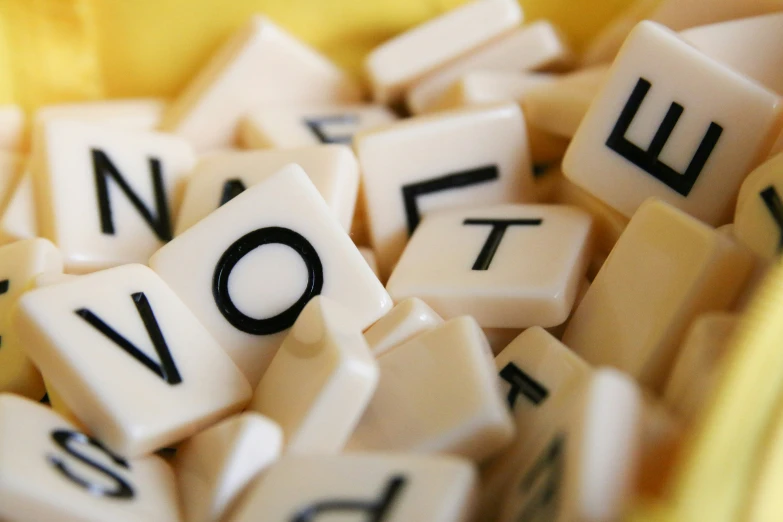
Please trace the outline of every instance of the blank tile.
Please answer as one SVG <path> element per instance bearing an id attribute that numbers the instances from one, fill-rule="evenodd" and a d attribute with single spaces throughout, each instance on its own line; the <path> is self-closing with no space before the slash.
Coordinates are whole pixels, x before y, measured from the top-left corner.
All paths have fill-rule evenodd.
<path id="1" fill-rule="evenodd" d="M 452 84 L 464 74 L 474 70 L 530 71 L 565 64 L 571 60 L 571 51 L 567 43 L 557 29 L 547 21 L 541 20 L 517 29 L 476 49 L 472 52 L 439 68 L 418 81 L 407 91 L 406 98 L 408 108 L 416 114 L 429 110 Z"/>
<path id="2" fill-rule="evenodd" d="M 681 346 L 664 391 L 663 397 L 668 407 L 688 425 L 693 425 L 707 403 L 719 374 L 719 367 L 739 320 L 737 315 L 726 313 L 710 313 L 698 317 L 689 328 Z"/>
<path id="3" fill-rule="evenodd" d="M 523 15 L 519 5 L 511 0 L 474 0 L 405 32 L 375 48 L 365 59 L 365 69 L 371 84 L 375 101 L 381 103 L 392 103 L 399 100 L 406 89 L 429 73 L 466 54 L 497 37 L 509 32 L 521 23 Z"/>
<path id="4" fill-rule="evenodd" d="M 278 521 L 307 522 L 324 519 L 339 520 L 372 520 L 380 522 L 453 522 L 471 519 L 473 494 L 476 487 L 476 472 L 469 462 L 451 457 L 371 454 L 330 456 L 286 457 L 272 466 L 262 479 L 254 484 L 230 522 Z"/>
<path id="5" fill-rule="evenodd" d="M 577 308 L 563 337 L 563 342 L 594 365 L 610 365 L 626 371 L 652 390 L 660 390 L 665 382 L 677 353 L 677 348 L 692 320 L 700 314 L 728 308 L 740 291 L 752 267 L 752 259 L 747 252 L 722 234 L 664 202 L 652 200 L 643 205 L 632 219 Z"/>
<path id="6" fill-rule="evenodd" d="M 350 228 L 355 209 L 359 182 L 359 170 L 356 158 L 346 145 L 319 145 L 294 149 L 245 152 L 234 151 L 211 154 L 201 159 L 188 180 L 180 210 L 176 220 L 175 235 L 179 235 L 208 214 L 246 189 L 258 183 L 291 163 L 295 163 L 302 167 L 345 230 Z"/>
<path id="7" fill-rule="evenodd" d="M 247 111 L 264 104 L 291 103 L 336 103 L 358 101 L 361 95 L 360 89 L 348 76 L 315 50 L 301 42 L 264 16 L 253 16 L 247 24 L 233 35 L 210 59 L 173 102 L 165 114 L 160 128 L 187 138 L 198 151 L 227 146 L 234 144 L 238 124 Z"/>
<path id="8" fill-rule="evenodd" d="M 16 336 L 10 320 L 13 307 L 32 282 L 36 275 L 48 273 L 62 273 L 63 263 L 61 254 L 49 241 L 42 239 L 32 239 L 13 243 L 0 247 L 0 392 L 9 392 L 25 396 L 37 401 L 45 394 L 44 384 L 37 368 L 26 354 L 27 345 Z"/>
<path id="9" fill-rule="evenodd" d="M 63 252 L 67 270 L 74 273 L 84 273 L 132 262 L 145 262 L 151 254 L 172 237 L 172 226 L 186 178 L 195 161 L 193 151 L 184 139 L 154 132 L 128 130 L 104 125 L 54 119 L 42 124 L 32 167 L 40 233 L 55 243 Z"/>
<path id="10" fill-rule="evenodd" d="M 365 339 L 374 356 L 379 357 L 401 344 L 424 332 L 431 330 L 443 324 L 443 319 L 426 304 L 418 298 L 412 297 L 401 302 L 364 332 Z"/>
<path id="11" fill-rule="evenodd" d="M 343 448 L 372 397 L 378 383 L 378 367 L 357 323 L 348 310 L 328 298 L 314 297 L 302 311 L 260 380 L 249 408 L 262 414 L 279 423 L 284 433 L 286 454 L 322 454 L 337 453 Z"/>
<path id="12" fill-rule="evenodd" d="M 783 193 L 783 154 L 778 154 L 751 172 L 743 182 L 738 197 L 734 218 L 733 235 L 756 254 L 767 260 L 775 260 L 783 249 L 783 203 L 780 198 Z"/>
<path id="13" fill-rule="evenodd" d="M 551 205 L 498 205 L 484 207 L 445 211 L 427 216 L 412 237 L 387 284 L 387 289 L 395 302 L 411 297 L 419 297 L 446 320 L 463 314 L 473 316 L 483 328 L 524 328 L 532 326 L 555 327 L 568 318 L 590 257 L 591 218 L 587 213 L 574 207 Z"/>
<path id="14" fill-rule="evenodd" d="M 362 104 L 350 105 L 299 105 L 289 106 L 264 106 L 252 111 L 245 117 L 241 126 L 240 137 L 242 144 L 248 148 L 289 148 L 336 143 L 350 145 L 356 133 L 389 124 L 397 120 L 396 115 L 383 105 Z"/>
<path id="15" fill-rule="evenodd" d="M 6 105 L 0 105 L 0 150 L 5 150 L 13 152 L 18 152 L 23 144 L 26 119 L 23 109 L 17 105 L 8 104 Z"/>
<path id="16" fill-rule="evenodd" d="M 152 456 L 135 459 L 127 459 L 110 450 L 101 442 L 82 433 L 78 429 L 45 406 L 11 394 L 0 394 L 0 461 L 4 462 L 0 470 L 0 516 L 3 520 L 34 521 L 55 520 L 79 522 L 109 521 L 126 522 L 149 520 L 175 522 L 180 520 L 174 474 L 161 458 Z"/>
<path id="17" fill-rule="evenodd" d="M 532 201 L 532 168 L 523 115 L 516 104 L 503 105 L 437 114 L 409 119 L 377 131 L 360 134 L 355 140 L 355 147 L 360 163 L 371 242 L 376 254 L 382 274 L 388 275 L 402 252 L 409 235 L 427 212 L 448 208 L 505 202 Z"/>
<path id="18" fill-rule="evenodd" d="M 279 458 L 283 441 L 282 431 L 276 423 L 261 415 L 253 412 L 245 412 L 229 418 L 197 434 L 178 446 L 174 463 L 184 522 L 206 522 L 223 519 L 252 481 Z"/>
<path id="19" fill-rule="evenodd" d="M 631 34 L 610 70 L 607 80 L 589 109 L 564 158 L 563 171 L 567 177 L 629 218 L 647 197 L 657 197 L 712 225 L 724 224 L 729 220 L 735 198 L 743 179 L 766 154 L 779 129 L 781 108 L 780 98 L 772 92 L 705 56 L 659 24 L 643 21 Z"/>
<path id="20" fill-rule="evenodd" d="M 349 309 L 361 330 L 373 323 L 392 307 L 391 299 L 301 167 L 289 165 L 239 194 L 156 252 L 149 263 L 190 308 L 255 386 L 298 315 L 310 299 L 318 294 L 328 297 Z"/>
<path id="21" fill-rule="evenodd" d="M 426 453 L 445 453 L 463 456 L 480 463 L 510 444 L 514 434 L 513 422 L 498 386 L 491 352 L 478 324 L 469 316 L 448 321 L 439 327 L 419 335 L 379 357 L 380 381 L 375 395 L 346 447 L 347 451 L 378 451 Z"/>
<path id="22" fill-rule="evenodd" d="M 242 409 L 250 399 L 252 391 L 243 375 L 195 317 L 155 273 L 142 265 L 125 265 L 28 292 L 19 301 L 12 319 L 14 328 L 32 360 L 60 394 L 64 402 L 93 434 L 114 451 L 130 457 L 142 455 L 177 442 Z"/>

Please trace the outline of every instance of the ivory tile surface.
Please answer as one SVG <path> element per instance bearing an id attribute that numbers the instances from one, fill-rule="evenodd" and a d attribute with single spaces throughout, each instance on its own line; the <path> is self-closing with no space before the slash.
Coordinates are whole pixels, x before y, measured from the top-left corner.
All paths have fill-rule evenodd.
<path id="1" fill-rule="evenodd" d="M 36 213 L 36 208 L 32 173 L 28 170 L 24 170 L 10 195 L 7 205 L 0 219 L 0 242 L 7 243 L 27 239 L 31 239 L 39 236 L 39 231 Z"/>
<path id="2" fill-rule="evenodd" d="M 355 156 L 347 146 L 334 144 L 312 146 L 293 149 L 245 152 L 233 151 L 213 154 L 199 162 L 188 181 L 179 214 L 176 221 L 175 235 L 179 235 L 194 224 L 244 190 L 264 180 L 287 165 L 295 163 L 302 167 L 343 227 L 348 230 L 351 224 L 355 209 L 359 182 L 359 170 Z"/>
<path id="3" fill-rule="evenodd" d="M 644 21 L 634 29 L 610 70 L 608 79 L 591 105 L 563 160 L 563 171 L 567 177 L 624 214 L 629 218 L 647 197 L 655 196 L 710 224 L 719 225 L 727 222 L 742 180 L 766 154 L 780 128 L 781 99 L 772 92 L 700 53 L 662 25 Z"/>
<path id="4" fill-rule="evenodd" d="M 252 111 L 245 117 L 241 129 L 241 141 L 246 148 L 290 148 L 335 143 L 350 145 L 356 132 L 368 130 L 394 122 L 397 118 L 395 114 L 383 105 L 357 104 L 355 105 L 307 105 L 285 106 L 264 106 Z"/>
<path id="5" fill-rule="evenodd" d="M 347 446 L 346 451 L 402 451 L 418 453 L 445 453 L 463 456 L 481 462 L 499 451 L 513 440 L 514 426 L 498 387 L 490 349 L 477 323 L 469 316 L 448 321 L 439 327 L 418 335 L 378 358 L 380 377 L 378 388 Z"/>
<path id="6" fill-rule="evenodd" d="M 318 520 L 371 520 L 381 522 L 459 522 L 471 519 L 472 511 L 471 503 L 476 486 L 476 474 L 474 468 L 466 461 L 452 457 L 372 454 L 331 456 L 285 457 L 271 467 L 261 480 L 255 483 L 240 507 L 229 522 L 279 521 L 308 522 Z"/>
<path id="7" fill-rule="evenodd" d="M 26 290 L 36 275 L 47 273 L 62 273 L 63 263 L 61 254 L 49 241 L 42 239 L 32 239 L 13 243 L 0 247 L 0 392 L 11 392 L 39 401 L 45 392 L 44 384 L 37 368 L 27 356 L 27 345 L 15 336 L 11 322 L 11 313 L 18 300 Z"/>
<path id="8" fill-rule="evenodd" d="M 500 38 L 490 42 L 470 53 L 438 69 L 414 84 L 406 94 L 407 106 L 412 112 L 417 114 L 429 110 L 452 84 L 464 74 L 474 70 L 530 71 L 565 63 L 571 58 L 571 51 L 555 27 L 547 21 L 539 21 L 524 26 Z"/>
<path id="9" fill-rule="evenodd" d="M 32 165 L 40 233 L 55 243 L 63 252 L 67 270 L 76 273 L 83 273 L 128 263 L 143 262 L 164 243 L 172 237 L 172 221 L 177 211 L 185 179 L 196 160 L 191 149 L 183 139 L 154 132 L 132 131 L 104 125 L 55 119 L 41 124 L 40 149 Z"/>
<path id="10" fill-rule="evenodd" d="M 424 332 L 435 328 L 443 324 L 443 319 L 420 299 L 413 297 L 402 301 L 364 332 L 365 339 L 374 356 L 378 357 L 391 350 L 401 344 Z"/>
<path id="11" fill-rule="evenodd" d="M 550 205 L 498 205 L 494 206 L 445 211 L 426 217 L 411 239 L 387 284 L 387 290 L 396 302 L 416 295 L 446 320 L 464 314 L 473 316 L 483 328 L 524 328 L 537 325 L 546 327 L 557 326 L 568 318 L 591 254 L 591 218 L 587 213 L 574 207 Z"/>
<path id="12" fill-rule="evenodd" d="M 242 409 L 251 397 L 252 391 L 242 374 L 197 319 L 155 273 L 142 265 L 127 265 L 79 277 L 73 280 L 28 292 L 20 299 L 12 319 L 14 328 L 30 357 L 60 394 L 65 403 L 93 434 L 114 451 L 130 457 L 142 455 L 182 440 L 224 417 Z"/>
<path id="13" fill-rule="evenodd" d="M 452 109 L 461 107 L 517 101 L 521 101 L 528 91 L 536 87 L 549 84 L 557 79 L 557 75 L 546 73 L 511 71 L 481 70 L 469 71 L 463 74 L 445 91 L 432 108 L 432 111 Z"/>
<path id="14" fill-rule="evenodd" d="M 280 424 L 284 433 L 286 454 L 326 454 L 339 452 L 347 441 L 369 402 L 377 386 L 379 370 L 360 329 L 347 309 L 327 298 L 315 297 L 304 308 L 286 337 L 257 386 L 250 408 L 267 416 Z"/>
<path id="15" fill-rule="evenodd" d="M 164 116 L 161 128 L 187 138 L 198 151 L 233 145 L 238 124 L 247 111 L 264 104 L 279 103 L 336 103 L 357 101 L 361 95 L 360 90 L 348 76 L 320 54 L 296 39 L 266 17 L 256 15 L 221 47 L 172 104 Z"/>
<path id="16" fill-rule="evenodd" d="M 253 412 L 245 412 L 229 418 L 197 434 L 180 445 L 177 449 L 174 466 L 183 509 L 183 521 L 188 522 L 207 522 L 224 519 L 240 496 L 254 479 L 279 458 L 283 441 L 282 431 L 276 423 L 261 415 Z"/>
<path id="17" fill-rule="evenodd" d="M 375 275 L 380 278 L 380 273 L 378 267 L 376 258 L 374 253 L 371 248 L 367 247 L 358 247 L 359 251 Z"/>
<path id="18" fill-rule="evenodd" d="M 377 131 L 360 134 L 355 139 L 355 149 L 360 162 L 370 236 L 382 274 L 388 275 L 402 252 L 408 236 L 415 228 L 422 216 L 431 211 L 447 208 L 505 202 L 530 201 L 533 197 L 532 168 L 524 119 L 517 104 L 495 106 L 443 113 L 409 119 Z"/>
<path id="19" fill-rule="evenodd" d="M 378 46 L 366 57 L 365 68 L 373 89 L 374 100 L 380 103 L 396 102 L 411 84 L 449 62 L 510 31 L 522 21 L 522 11 L 516 2 L 509 0 L 474 0 L 407 31 Z"/>
<path id="20" fill-rule="evenodd" d="M 728 308 L 741 289 L 752 267 L 751 255 L 734 242 L 710 227 L 661 201 L 651 200 L 643 205 L 632 219 L 594 280 L 582 301 L 574 313 L 562 341 L 593 364 L 613 366 L 629 373 L 652 390 L 660 390 L 665 382 L 677 353 L 677 348 L 690 322 L 702 313 Z"/>
<path id="21" fill-rule="evenodd" d="M 781 199 L 783 192 L 783 154 L 778 154 L 761 165 L 749 174 L 742 184 L 738 197 L 734 218 L 733 235 L 756 254 L 767 260 L 774 260 L 783 249 L 783 203 Z"/>
<path id="22" fill-rule="evenodd" d="M 3 520 L 26 521 L 55 520 L 73 522 L 134 522 L 145 520 L 176 522 L 180 520 L 175 480 L 172 472 L 160 458 L 152 456 L 128 460 L 106 448 L 100 441 L 87 436 L 47 407 L 11 394 L 0 394 L 0 462 L 0 516 Z"/>
<path id="23" fill-rule="evenodd" d="M 296 318 L 310 299 L 318 294 L 328 297 L 349 309 L 361 330 L 373 323 L 392 307 L 391 299 L 301 167 L 289 165 L 235 197 L 166 245 L 150 259 L 149 263 L 190 308 L 255 386 Z"/>
<path id="24" fill-rule="evenodd" d="M 42 107 L 35 114 L 35 120 L 37 124 L 55 119 L 106 124 L 130 130 L 150 131 L 155 129 L 160 123 L 163 112 L 166 107 L 166 101 L 158 98 L 139 98 L 137 99 L 120 99 L 50 105 Z"/>
<path id="25" fill-rule="evenodd" d="M 0 150 L 15 151 L 19 151 L 23 141 L 25 126 L 25 115 L 23 110 L 20 106 L 14 105 L 0 105 Z"/>

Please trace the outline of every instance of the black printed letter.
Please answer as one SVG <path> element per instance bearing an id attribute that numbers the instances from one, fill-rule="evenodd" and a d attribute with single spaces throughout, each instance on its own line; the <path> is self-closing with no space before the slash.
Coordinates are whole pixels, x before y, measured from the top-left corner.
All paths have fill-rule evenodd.
<path id="1" fill-rule="evenodd" d="M 760 195 L 777 226 L 779 230 L 779 238 L 777 252 L 783 252 L 783 204 L 774 186 L 770 185 L 761 192 Z"/>
<path id="2" fill-rule="evenodd" d="M 56 430 L 50 434 L 54 442 L 70 455 L 84 464 L 98 471 L 112 479 L 117 484 L 113 490 L 100 485 L 92 483 L 85 479 L 78 476 L 68 468 L 62 459 L 52 456 L 48 457 L 49 462 L 63 475 L 72 482 L 88 490 L 92 495 L 128 500 L 134 498 L 134 492 L 131 486 L 117 474 L 89 457 L 77 452 L 70 444 L 75 443 L 89 445 L 105 454 L 117 465 L 127 470 L 131 469 L 127 462 L 107 449 L 98 441 L 78 432 L 70 430 Z"/>
<path id="3" fill-rule="evenodd" d="M 500 377 L 511 385 L 507 398 L 510 407 L 512 410 L 520 393 L 530 400 L 534 405 L 538 405 L 548 397 L 548 390 L 542 385 L 523 371 L 511 361 L 499 372 Z"/>
<path id="4" fill-rule="evenodd" d="M 330 512 L 348 511 L 353 512 L 362 512 L 367 515 L 366 522 L 383 522 L 395 499 L 405 484 L 406 480 L 403 476 L 395 476 L 388 483 L 382 493 L 381 498 L 376 501 L 352 500 L 331 500 L 318 502 L 298 512 L 290 522 L 315 522 L 318 515 Z"/>
<path id="5" fill-rule="evenodd" d="M 687 197 L 722 134 L 723 128 L 715 122 L 711 122 L 699 146 L 684 173 L 677 172 L 657 158 L 666 144 L 684 109 L 680 104 L 673 102 L 653 138 L 649 147 L 646 151 L 626 139 L 625 135 L 638 111 L 651 86 L 650 82 L 643 78 L 640 78 L 624 107 L 606 143 L 608 147 L 629 161 L 653 176 L 681 195 Z"/>
<path id="6" fill-rule="evenodd" d="M 525 503 L 516 520 L 528 522 L 538 521 L 545 522 L 556 520 L 558 508 L 558 495 L 563 473 L 564 434 L 556 436 L 542 454 L 529 472 L 525 474 L 520 485 L 523 495 L 532 493 L 537 483 L 543 482 L 532 498 Z M 540 478 L 549 470 L 545 481 Z"/>
<path id="7" fill-rule="evenodd" d="M 171 226 L 160 161 L 155 158 L 149 158 L 157 217 L 152 213 L 134 192 L 108 157 L 101 149 L 91 149 L 92 158 L 102 231 L 105 234 L 113 235 L 115 231 L 107 181 L 107 177 L 111 177 L 118 185 L 125 195 L 161 241 L 169 241 L 172 237 Z"/>
<path id="8" fill-rule="evenodd" d="M 515 219 L 511 220 L 495 219 L 466 219 L 462 225 L 490 225 L 492 229 L 479 254 L 471 270 L 487 270 L 490 265 L 506 231 L 509 226 L 538 226 L 542 224 L 542 219 Z"/>
<path id="9" fill-rule="evenodd" d="M 302 310 L 312 297 L 320 294 L 323 286 L 323 268 L 319 256 L 308 240 L 299 234 L 289 229 L 280 227 L 266 227 L 250 232 L 233 243 L 223 254 L 218 262 L 213 275 L 213 297 L 222 315 L 236 328 L 247 333 L 257 335 L 269 335 L 283 331 L 291 327 Z M 306 266 L 308 274 L 306 289 L 299 299 L 286 310 L 273 317 L 258 319 L 247 316 L 234 305 L 229 294 L 228 283 L 231 272 L 240 260 L 252 250 L 267 244 L 284 244 L 300 255 Z"/>
<path id="10" fill-rule="evenodd" d="M 352 134 L 336 136 L 329 136 L 324 131 L 324 127 L 329 124 L 356 124 L 358 121 L 358 116 L 351 114 L 336 115 L 313 118 L 306 118 L 304 121 L 312 133 L 317 137 L 320 142 L 325 144 L 334 143 L 351 144 L 353 138 Z"/>
<path id="11" fill-rule="evenodd" d="M 127 353 L 163 379 L 170 385 L 175 385 L 181 383 L 182 379 L 164 338 L 149 302 L 144 293 L 132 293 L 132 298 L 160 360 L 160 364 L 155 362 L 124 337 L 119 334 L 91 311 L 85 308 L 80 309 L 74 312 L 111 340 Z"/>
<path id="12" fill-rule="evenodd" d="M 247 189 L 241 179 L 236 178 L 234 179 L 230 179 L 225 181 L 222 192 L 220 201 L 219 206 L 223 205 L 237 196 Z"/>

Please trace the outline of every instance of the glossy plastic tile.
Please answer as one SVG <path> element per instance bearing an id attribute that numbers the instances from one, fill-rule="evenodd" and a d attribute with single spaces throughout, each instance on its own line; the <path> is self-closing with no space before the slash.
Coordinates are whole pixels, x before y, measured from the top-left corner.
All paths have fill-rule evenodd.
<path id="1" fill-rule="evenodd" d="M 448 208 L 506 202 L 531 201 L 533 196 L 532 168 L 524 120 L 521 110 L 515 103 L 425 116 L 405 120 L 379 131 L 360 134 L 355 138 L 355 147 L 360 163 L 371 240 L 382 274 L 388 275 L 402 252 L 408 237 L 427 212 Z"/>
<path id="2" fill-rule="evenodd" d="M 301 167 L 289 165 L 238 195 L 167 244 L 150 259 L 149 263 L 190 308 L 255 386 L 302 309 L 313 296 L 324 295 L 347 307 L 361 330 L 373 323 L 392 307 L 391 299 Z"/>
<path id="3" fill-rule="evenodd" d="M 652 390 L 661 390 L 676 356 L 678 347 L 691 321 L 702 313 L 728 308 L 741 289 L 753 265 L 750 254 L 719 232 L 664 202 L 652 200 L 643 205 L 632 219 L 577 308 L 563 337 L 563 342 L 593 364 L 614 366 L 629 373 Z"/>
<path id="4" fill-rule="evenodd" d="M 125 265 L 28 292 L 20 299 L 12 319 L 15 330 L 32 360 L 60 394 L 64 402 L 89 429 L 112 450 L 130 457 L 142 455 L 182 440 L 224 417 L 241 410 L 250 399 L 252 391 L 243 375 L 190 311 L 153 271 L 142 265 Z"/>
<path id="5" fill-rule="evenodd" d="M 265 104 L 320 102 L 333 103 L 357 101 L 361 95 L 359 88 L 348 76 L 316 51 L 296 39 L 266 17 L 254 16 L 247 25 L 240 30 L 221 47 L 173 103 L 164 116 L 161 128 L 187 138 L 198 151 L 233 145 L 238 124 L 247 111 Z"/>
<path id="6" fill-rule="evenodd" d="M 486 104 L 491 104 L 515 101 L 521 101 L 527 92 L 535 87 L 551 84 L 558 77 L 554 74 L 530 72 L 486 70 L 473 70 L 463 74 L 453 83 L 444 92 L 433 106 L 431 111 L 437 111 Z"/>
<path id="7" fill-rule="evenodd" d="M 119 99 L 52 105 L 48 105 L 41 108 L 35 113 L 36 124 L 57 119 L 63 120 L 99 123 L 118 127 L 130 130 L 151 131 L 158 127 L 167 104 L 162 98 L 139 98 L 137 99 Z"/>
<path id="8" fill-rule="evenodd" d="M 343 448 L 372 397 L 378 383 L 379 369 L 358 325 L 347 309 L 325 297 L 314 297 L 304 308 L 269 365 L 258 385 L 249 408 L 259 412 L 279 423 L 284 433 L 286 454 L 322 454 L 337 453 Z"/>
<path id="9" fill-rule="evenodd" d="M 370 349 L 375 357 L 379 357 L 399 345 L 426 331 L 431 330 L 443 324 L 443 319 L 425 303 L 417 298 L 413 297 L 402 301 L 398 304 L 394 308 L 364 332 L 364 336 Z"/>
<path id="10" fill-rule="evenodd" d="M 663 26 L 644 21 L 630 34 L 607 79 L 580 126 L 565 156 L 562 169 L 567 177 L 629 218 L 647 197 L 655 196 L 712 225 L 719 225 L 728 222 L 741 181 L 765 156 L 779 130 L 782 105 L 777 95 L 702 54 Z"/>
<path id="11" fill-rule="evenodd" d="M 419 453 L 445 453 L 459 455 L 481 462 L 504 448 L 513 439 L 514 425 L 498 386 L 490 349 L 479 327 L 471 317 L 464 317 L 448 321 L 439 327 L 421 334 L 379 357 L 380 379 L 378 388 L 346 448 L 347 451 L 405 451 Z"/>
<path id="12" fill-rule="evenodd" d="M 473 316 L 483 328 L 523 328 L 534 326 L 549 327 L 559 325 L 568 318 L 591 255 L 591 218 L 587 213 L 574 207 L 550 205 L 498 205 L 496 206 L 444 211 L 426 217 L 411 239 L 387 284 L 387 289 L 395 302 L 411 297 L 419 297 L 446 320 L 463 314 Z"/>
<path id="13" fill-rule="evenodd" d="M 751 172 L 743 182 L 738 197 L 734 219 L 733 234 L 738 240 L 764 259 L 773 260 L 783 251 L 783 203 L 780 198 L 783 193 L 783 154 L 778 154 Z"/>
<path id="14" fill-rule="evenodd" d="M 375 255 L 371 248 L 367 247 L 358 247 L 359 251 L 375 275 L 380 278 L 380 274 Z"/>

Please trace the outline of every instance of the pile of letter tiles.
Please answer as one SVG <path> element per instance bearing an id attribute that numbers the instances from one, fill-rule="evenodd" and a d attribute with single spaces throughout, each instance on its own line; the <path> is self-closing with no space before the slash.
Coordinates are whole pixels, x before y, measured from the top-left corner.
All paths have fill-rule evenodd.
<path id="1" fill-rule="evenodd" d="M 632 6 L 583 53 L 575 53 L 556 26 L 545 20 L 528 22 L 515 0 L 474 0 L 381 44 L 365 59 L 366 86 L 260 13 L 246 22 L 173 100 L 130 99 L 48 106 L 28 115 L 15 105 L 0 108 L 0 521 L 152 522 L 607 522 L 624 520 L 634 506 L 665 491 L 682 445 L 708 404 L 734 331 L 783 244 L 783 15 L 783 2 L 752 0 L 660 1 L 654 10 Z M 749 505 L 741 520 L 756 520 Z"/>

